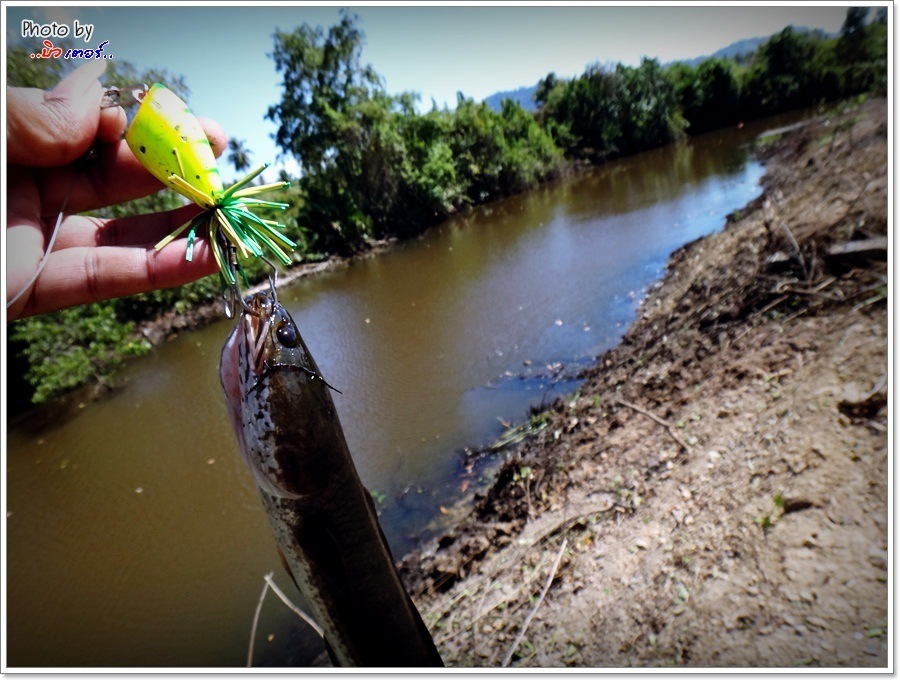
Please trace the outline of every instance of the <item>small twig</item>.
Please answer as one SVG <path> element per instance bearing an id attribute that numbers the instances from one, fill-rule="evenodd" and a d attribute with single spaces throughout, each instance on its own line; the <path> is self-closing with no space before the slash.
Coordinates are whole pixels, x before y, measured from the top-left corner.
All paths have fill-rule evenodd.
<path id="1" fill-rule="evenodd" d="M 789 298 L 789 295 L 781 295 L 773 301 L 750 315 L 747 319 L 748 323 L 750 319 L 761 316 L 776 307 Z M 731 344 L 735 343 L 749 333 L 754 327 L 748 324 L 747 327 L 732 340 L 731 339 Z"/>
<path id="2" fill-rule="evenodd" d="M 273 572 L 268 572 L 264 577 L 265 582 L 253 617 L 247 661 L 247 668 L 252 667 L 252 664 L 257 628 L 262 606 L 268 589 L 271 588 L 282 601 L 287 606 L 314 629 L 319 636 L 324 638 L 324 634 L 323 630 L 312 618 L 293 603 L 287 597 L 273 581 Z"/>
<path id="3" fill-rule="evenodd" d="M 837 294 L 833 294 L 823 293 L 824 289 L 837 281 L 836 277 L 829 277 L 818 283 L 815 287 L 809 288 L 794 288 L 790 282 L 786 281 L 781 282 L 773 288 L 773 292 L 800 295 L 814 296 L 837 302 L 843 299 L 840 288 Z"/>
<path id="4" fill-rule="evenodd" d="M 764 314 L 777 306 L 789 298 L 788 294 L 780 296 L 780 297 L 768 304 L 766 306 L 754 313 L 754 316 L 760 316 Z"/>
<path id="5" fill-rule="evenodd" d="M 854 313 L 864 308 L 883 300 L 887 298 L 886 294 L 880 294 L 872 297 L 856 305 L 851 309 L 851 313 Z"/>
<path id="6" fill-rule="evenodd" d="M 682 439 L 676 433 L 670 423 L 650 412 L 636 405 L 626 401 L 618 397 L 614 397 L 614 401 L 622 405 L 632 409 L 650 418 L 666 429 L 669 434 L 687 453 L 691 450 L 688 444 Z"/>
<path id="7" fill-rule="evenodd" d="M 455 594 L 445 602 L 437 602 L 428 613 L 427 619 L 437 621 L 450 611 L 457 603 L 467 597 L 473 597 L 484 582 L 486 591 L 499 579 L 498 575 L 513 564 L 519 564 L 525 555 L 531 550 L 542 545 L 545 540 L 561 531 L 567 531 L 587 518 L 608 512 L 621 504 L 613 503 L 607 507 L 591 509 L 573 517 L 565 517 L 531 538 L 527 544 L 522 545 L 500 561 L 496 567 L 477 576 L 472 575 L 467 588 Z M 476 622 L 508 600 L 529 583 L 533 577 L 529 576 L 524 582 L 517 586 L 513 595 L 506 597 L 500 602 L 493 605 L 487 610 L 481 612 L 460 631 L 450 632 L 440 638 L 440 642 L 452 639 L 474 627 Z M 417 598 L 435 591 L 424 589 L 417 594 Z M 475 559 L 470 556 L 463 564 L 469 566 Z"/>
<path id="8" fill-rule="evenodd" d="M 247 666 L 248 668 L 252 667 L 252 663 L 254 650 L 254 646 L 258 622 L 265 596 L 269 587 L 268 578 L 272 576 L 272 572 L 269 572 L 266 577 L 266 582 L 263 587 L 255 612 L 252 623 L 251 633 L 247 659 Z"/>
<path id="9" fill-rule="evenodd" d="M 508 666 L 515 651 L 524 637 L 525 633 L 551 586 L 556 574 L 567 544 L 567 538 L 564 538 L 551 569 L 547 580 L 534 606 L 524 622 L 521 629 L 506 654 L 501 664 L 504 668 Z"/>
<path id="10" fill-rule="evenodd" d="M 794 249 L 800 265 L 808 282 L 810 278 L 810 271 L 808 268 L 799 245 L 792 232 L 785 222 L 781 222 L 780 225 L 787 235 L 790 242 Z"/>
<path id="11" fill-rule="evenodd" d="M 274 582 L 272 578 L 272 571 L 265 575 L 266 583 L 282 601 L 287 606 L 312 627 L 319 636 L 324 638 L 324 632 L 321 626 L 318 625 L 312 617 L 307 614 L 294 604 L 280 589 Z"/>

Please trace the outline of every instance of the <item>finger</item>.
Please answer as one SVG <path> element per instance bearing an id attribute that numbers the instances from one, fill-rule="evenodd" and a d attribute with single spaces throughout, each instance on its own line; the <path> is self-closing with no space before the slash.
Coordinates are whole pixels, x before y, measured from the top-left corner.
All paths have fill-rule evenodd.
<path id="1" fill-rule="evenodd" d="M 96 158 L 60 168 L 48 168 L 37 173 L 38 181 L 42 189 L 42 212 L 45 217 L 56 215 L 68 195 L 67 212 L 82 212 L 146 196 L 161 190 L 165 186 L 146 170 L 135 157 L 124 140 L 99 147 Z M 227 146 L 227 137 L 219 124 L 209 119 L 199 118 L 216 157 L 220 156 Z"/>
<path id="2" fill-rule="evenodd" d="M 61 250 L 66 248 L 96 246 L 153 246 L 166 236 L 201 212 L 199 207 L 192 204 L 171 211 L 112 219 L 105 219 L 83 216 L 68 216 L 61 225 L 55 248 Z M 201 232 L 199 236 L 203 236 L 206 232 Z"/>
<path id="3" fill-rule="evenodd" d="M 202 116 L 198 116 L 197 118 L 203 128 L 212 148 L 215 157 L 219 158 L 228 145 L 228 139 L 222 127 L 215 120 Z"/>
<path id="4" fill-rule="evenodd" d="M 158 252 L 150 248 L 103 247 L 97 248 L 77 247 L 51 253 L 26 302 L 8 309 L 8 319 L 50 312 L 69 307 L 181 285 L 194 281 L 217 271 L 215 259 L 206 242 L 199 242 L 195 245 L 192 262 L 185 261 L 186 239 L 180 239 Z"/>
<path id="5" fill-rule="evenodd" d="M 8 163 L 41 167 L 57 166 L 72 162 L 84 154 L 96 137 L 100 115 L 99 103 L 102 91 L 98 78 L 105 71 L 106 63 L 102 60 L 88 63 L 72 72 L 50 92 L 27 88 L 7 88 L 7 105 Z"/>
<path id="6" fill-rule="evenodd" d="M 127 125 L 127 116 L 124 108 L 117 106 L 101 109 L 96 138 L 100 144 L 110 144 L 115 143 L 121 140 Z"/>
<path id="7" fill-rule="evenodd" d="M 29 285 L 30 280 L 39 266 L 45 247 L 43 234 L 40 228 L 27 224 L 21 224 L 8 227 L 6 231 L 7 259 L 6 275 L 7 297 L 7 303 L 24 288 Z"/>

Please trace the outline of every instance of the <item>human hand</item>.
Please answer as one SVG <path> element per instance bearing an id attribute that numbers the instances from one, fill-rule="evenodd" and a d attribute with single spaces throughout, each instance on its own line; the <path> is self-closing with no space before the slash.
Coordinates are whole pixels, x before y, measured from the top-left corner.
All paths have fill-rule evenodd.
<path id="1" fill-rule="evenodd" d="M 156 253 L 154 244 L 201 211 L 193 204 L 169 212 L 106 220 L 69 214 L 94 209 L 149 195 L 161 189 L 163 185 L 141 166 L 121 137 L 126 125 L 125 111 L 118 107 L 100 109 L 102 87 L 98 79 L 106 69 L 106 61 L 95 61 L 76 69 L 49 92 L 27 88 L 7 87 L 7 320 L 97 301 L 185 284 L 217 271 L 215 259 L 206 240 L 196 241 L 191 262 L 185 260 L 186 238 L 178 239 Z M 220 126 L 209 120 L 199 119 L 217 157 L 226 149 L 227 139 Z M 65 210 L 51 251 L 40 265 L 63 205 Z M 95 160 L 80 162 L 95 141 L 99 143 Z"/>

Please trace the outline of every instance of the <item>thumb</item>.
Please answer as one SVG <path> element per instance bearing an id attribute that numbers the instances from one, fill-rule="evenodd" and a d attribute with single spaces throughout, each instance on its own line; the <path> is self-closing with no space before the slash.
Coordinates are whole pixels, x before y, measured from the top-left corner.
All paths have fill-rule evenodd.
<path id="1" fill-rule="evenodd" d="M 98 78 L 106 69 L 106 61 L 100 60 L 83 65 L 68 75 L 50 92 L 25 88 L 7 88 L 7 117 L 8 163 L 13 164 L 41 167 L 59 166 L 74 161 L 86 152 L 96 137 L 100 116 L 100 101 L 102 90 Z"/>

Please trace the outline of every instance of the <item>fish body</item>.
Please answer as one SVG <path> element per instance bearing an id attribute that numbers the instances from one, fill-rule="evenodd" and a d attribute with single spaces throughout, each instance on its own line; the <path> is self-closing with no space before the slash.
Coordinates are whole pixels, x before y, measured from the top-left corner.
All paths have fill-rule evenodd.
<path id="1" fill-rule="evenodd" d="M 260 316 L 244 313 L 226 342 L 221 356 L 220 375 L 230 416 L 246 463 L 254 476 L 286 566 L 324 633 L 326 646 L 335 665 L 379 667 L 438 666 L 443 665 L 429 633 L 397 573 L 389 547 L 380 528 L 371 496 L 362 484 L 352 460 L 329 389 L 293 321 L 282 306 L 261 292 L 247 301 Z"/>

